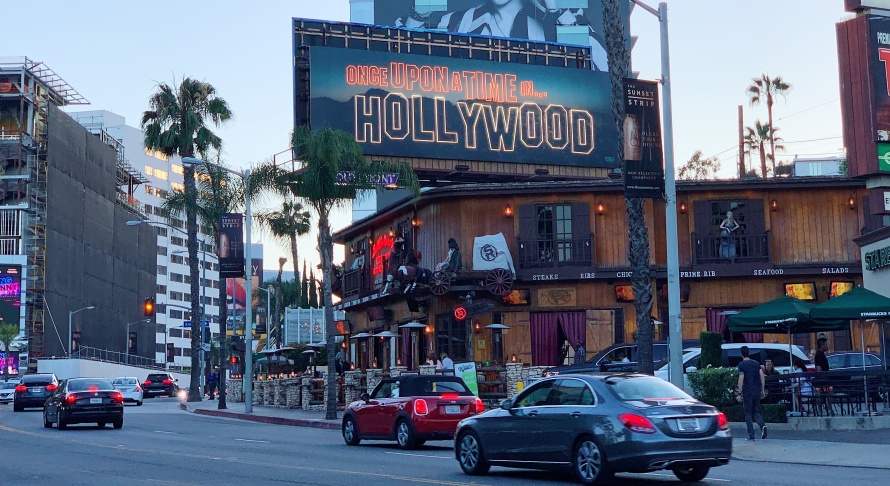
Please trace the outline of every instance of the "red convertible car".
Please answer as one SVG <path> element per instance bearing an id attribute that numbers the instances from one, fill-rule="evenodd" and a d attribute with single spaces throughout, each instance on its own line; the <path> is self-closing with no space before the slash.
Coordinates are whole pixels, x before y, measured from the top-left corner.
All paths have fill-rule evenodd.
<path id="1" fill-rule="evenodd" d="M 343 437 L 347 445 L 358 445 L 361 440 L 395 440 L 402 449 L 414 449 L 429 440 L 453 440 L 457 424 L 463 419 L 483 412 L 483 402 L 471 392 L 460 378 L 449 376 L 427 375 L 403 375 L 399 377 L 384 379 L 378 384 L 370 395 L 363 393 L 361 400 L 351 403 L 345 412 L 342 424 Z"/>

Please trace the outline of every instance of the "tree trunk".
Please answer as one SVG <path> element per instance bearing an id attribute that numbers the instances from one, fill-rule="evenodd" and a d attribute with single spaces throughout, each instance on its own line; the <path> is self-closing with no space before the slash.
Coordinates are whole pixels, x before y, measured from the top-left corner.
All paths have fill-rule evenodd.
<path id="1" fill-rule="evenodd" d="M 298 252 L 297 235 L 293 233 L 290 237 L 291 251 L 293 260 L 294 280 L 295 284 L 299 284 L 300 280 L 298 264 L 299 264 L 298 256 Z"/>
<path id="2" fill-rule="evenodd" d="M 183 173 L 186 198 L 188 202 L 186 209 L 187 244 L 189 261 L 191 303 L 191 361 L 190 380 L 188 402 L 198 402 L 203 400 L 200 388 L 200 377 L 201 365 L 200 356 L 202 331 L 201 326 L 201 308 L 199 300 L 200 296 L 200 277 L 198 265 L 197 215 L 195 209 L 195 204 L 197 200 L 197 193 L 194 176 L 194 167 L 190 164 L 183 164 Z"/>
<path id="3" fill-rule="evenodd" d="M 651 292 L 652 288 L 650 271 L 648 229 L 646 225 L 643 200 L 638 198 L 626 198 L 629 246 L 628 257 L 632 272 L 632 287 L 634 291 L 637 329 L 638 359 L 638 370 L 643 373 L 652 374 L 654 370 L 652 342 L 653 332 L 651 317 Z M 627 74 L 629 60 L 619 6 L 620 0 L 603 0 L 603 12 L 606 46 L 608 54 L 609 75 L 612 87 L 612 110 L 618 134 L 618 148 L 617 160 L 624 160 L 622 151 L 624 136 L 623 128 L 625 115 L 623 82 Z"/>
<path id="4" fill-rule="evenodd" d="M 273 316 L 275 327 L 276 350 L 282 347 L 286 344 L 282 341 L 283 336 L 283 329 L 282 331 L 283 324 L 281 318 L 281 311 L 282 299 L 281 288 L 283 264 L 281 264 L 275 286 L 275 306 Z"/>
<path id="5" fill-rule="evenodd" d="M 773 119 L 772 108 L 773 104 L 771 100 L 768 100 L 767 104 L 768 114 L 768 118 L 769 128 L 768 133 L 770 137 L 770 143 L 772 160 L 771 160 L 773 171 L 773 176 L 775 176 L 775 166 L 776 162 L 775 153 L 775 141 L 773 135 Z"/>
<path id="6" fill-rule="evenodd" d="M 220 278 L 218 293 L 218 297 L 220 304 L 219 308 L 220 342 L 220 370 L 218 378 L 218 409 L 227 409 L 226 396 L 227 392 L 226 371 L 230 368 L 229 361 L 229 346 L 227 338 L 227 320 L 228 316 L 227 293 L 227 279 Z M 220 247 L 219 234 L 218 230 L 215 239 L 215 244 L 218 252 Z"/>
<path id="7" fill-rule="evenodd" d="M 761 161 L 762 176 L 765 180 L 767 177 L 767 173 L 766 156 L 764 144 L 761 142 L 759 150 L 759 153 Z"/>
<path id="8" fill-rule="evenodd" d="M 327 358 L 327 375 L 326 386 L 328 390 L 326 404 L 326 419 L 331 420 L 337 418 L 337 377 L 335 361 L 334 316 L 332 301 L 332 257 L 333 247 L 328 210 L 318 210 L 318 224 L 319 232 L 318 239 L 323 277 L 323 303 L 324 309 Z"/>

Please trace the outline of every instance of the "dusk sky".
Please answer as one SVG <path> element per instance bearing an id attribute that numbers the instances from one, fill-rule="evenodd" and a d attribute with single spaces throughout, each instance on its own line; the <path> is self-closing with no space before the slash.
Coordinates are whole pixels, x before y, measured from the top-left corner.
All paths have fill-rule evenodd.
<path id="1" fill-rule="evenodd" d="M 292 128 L 291 17 L 349 21 L 349 0 L 308 1 L 160 0 L 146 2 L 45 0 L 36 8 L 23 2 L 4 4 L 4 41 L 0 56 L 24 56 L 47 64 L 92 103 L 87 106 L 71 106 L 68 111 L 103 109 L 125 116 L 129 125 L 137 126 L 157 82 L 173 83 L 185 75 L 207 81 L 230 103 L 236 118 L 217 132 L 224 139 L 224 159 L 233 169 L 259 163 L 288 148 L 288 136 Z M 680 166 L 698 149 L 706 156 L 718 156 L 722 163 L 721 177 L 735 177 L 738 150 L 737 105 L 745 105 L 745 125 L 753 125 L 756 119 L 767 120 L 766 106 L 750 107 L 744 90 L 759 74 L 780 75 L 794 87 L 785 101 L 780 99 L 774 109 L 775 124 L 788 149 L 779 159 L 843 154 L 841 127 L 835 22 L 847 17 L 841 0 L 760 0 L 736 1 L 670 0 L 669 7 L 676 164 Z M 631 18 L 631 34 L 640 38 L 632 51 L 633 67 L 644 80 L 660 78 L 659 26 L 655 17 L 637 7 Z M 266 241 L 265 267 L 276 268 L 277 256 L 290 256 L 288 251 Z M 317 261 L 315 236 L 301 240 L 301 253 Z M 343 214 L 334 223 L 341 227 L 350 221 Z"/>

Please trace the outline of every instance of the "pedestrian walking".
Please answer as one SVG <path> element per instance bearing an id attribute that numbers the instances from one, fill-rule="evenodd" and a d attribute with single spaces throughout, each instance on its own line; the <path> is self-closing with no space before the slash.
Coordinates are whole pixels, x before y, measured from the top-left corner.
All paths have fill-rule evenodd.
<path id="1" fill-rule="evenodd" d="M 207 387 L 210 401 L 215 399 L 215 394 L 217 386 L 218 378 L 218 368 L 214 368 L 213 370 L 207 378 Z"/>
<path id="2" fill-rule="evenodd" d="M 748 441 L 755 441 L 752 421 L 756 422 L 761 430 L 761 438 L 766 440 L 768 431 L 760 412 L 760 402 L 766 396 L 765 389 L 765 376 L 759 362 L 749 357 L 749 349 L 746 345 L 739 348 L 743 359 L 738 366 L 739 375 L 737 397 L 744 404 L 744 413 L 748 435 Z"/>

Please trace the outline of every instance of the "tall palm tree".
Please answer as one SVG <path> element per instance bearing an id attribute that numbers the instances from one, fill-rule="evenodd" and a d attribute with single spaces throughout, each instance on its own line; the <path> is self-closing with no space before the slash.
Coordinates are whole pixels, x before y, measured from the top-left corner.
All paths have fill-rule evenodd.
<path id="1" fill-rule="evenodd" d="M 19 334 L 19 326 L 11 323 L 2 323 L 0 326 L 0 342 L 3 346 L 4 355 L 6 359 L 6 363 L 3 367 L 3 374 L 4 380 L 8 375 L 9 365 L 11 362 L 11 354 L 12 356 L 11 344 Z"/>
<path id="2" fill-rule="evenodd" d="M 285 257 L 279 257 L 279 271 L 276 279 L 274 296 L 275 298 L 275 306 L 274 315 L 276 330 L 276 341 L 279 348 L 284 345 L 283 338 L 283 333 L 281 316 L 282 298 L 282 278 L 283 268 L 287 261 Z"/>
<path id="3" fill-rule="evenodd" d="M 636 313 L 639 372 L 654 374 L 653 351 L 652 341 L 654 331 L 651 319 L 652 297 L 652 287 L 650 269 L 650 256 L 648 230 L 645 219 L 643 200 L 639 198 L 626 198 L 626 207 L 629 244 L 628 257 L 632 272 L 632 286 L 635 298 L 634 304 Z M 629 56 L 625 42 L 624 28 L 620 12 L 619 5 L 623 0 L 603 0 L 603 20 L 612 93 L 611 106 L 618 133 L 618 148 L 623 147 L 624 134 L 623 129 L 625 115 L 623 83 L 628 74 Z M 616 154 L 618 160 L 623 160 L 623 156 L 620 152 Z"/>
<path id="4" fill-rule="evenodd" d="M 768 112 L 768 124 L 770 127 L 774 126 L 773 117 L 773 105 L 777 96 L 786 97 L 787 93 L 792 89 L 792 85 L 784 81 L 780 75 L 772 78 L 763 73 L 760 78 L 753 78 L 752 83 L 746 90 L 751 106 L 765 102 Z M 771 148 L 770 153 L 774 162 L 777 147 L 773 139 L 770 143 Z"/>
<path id="5" fill-rule="evenodd" d="M 746 127 L 746 132 L 743 140 L 746 150 L 749 155 L 755 150 L 759 152 L 761 167 L 761 176 L 766 179 L 768 173 L 767 164 L 767 160 L 770 160 L 772 167 L 772 173 L 775 174 L 776 164 L 774 156 L 766 153 L 766 147 L 768 143 L 775 150 L 785 151 L 785 147 L 780 143 L 784 140 L 776 135 L 778 128 L 771 129 L 769 124 L 762 124 L 758 119 L 753 127 Z"/>
<path id="6" fill-rule="evenodd" d="M 360 191 L 373 188 L 372 179 L 373 174 L 394 173 L 399 175 L 399 185 L 410 189 L 415 195 L 419 193 L 419 184 L 416 176 L 410 166 L 403 162 L 367 161 L 351 134 L 326 128 L 313 131 L 301 126 L 293 133 L 292 142 L 295 158 L 303 162 L 303 167 L 298 171 L 288 173 L 277 167 L 270 165 L 258 168 L 257 174 L 267 181 L 267 187 L 278 188 L 295 197 L 301 198 L 316 212 L 318 229 L 318 246 L 321 258 L 323 302 L 326 326 L 326 345 L 328 370 L 326 387 L 331 391 L 336 390 L 335 345 L 334 315 L 332 301 L 333 242 L 330 221 L 330 212 L 336 207 L 342 207 L 352 202 Z M 330 392 L 327 396 L 326 409 L 326 419 L 337 418 L 337 393 Z M 337 172 L 350 172 L 352 176 L 347 183 L 338 183 Z"/>
<path id="7" fill-rule="evenodd" d="M 186 194 L 177 191 L 170 194 L 164 203 L 164 209 L 172 216 L 180 215 L 184 212 L 192 211 L 200 221 L 202 225 L 210 228 L 214 237 L 214 245 L 217 250 L 220 246 L 220 236 L 219 227 L 220 217 L 224 214 L 238 211 L 244 195 L 242 179 L 230 177 L 229 173 L 214 164 L 204 163 L 195 169 L 199 177 L 196 186 L 196 198 L 189 198 Z M 221 282 L 218 289 L 220 334 L 225 340 L 228 308 L 225 282 Z M 219 379 L 219 394 L 218 409 L 226 409 L 226 384 L 224 379 Z M 228 347 L 223 343 L 220 347 L 221 371 L 228 365 Z M 193 342 L 197 333 L 200 342 L 201 332 L 195 332 L 193 327 L 192 338 Z M 195 316 L 200 316 L 200 309 L 198 314 L 193 312 L 191 320 L 196 321 Z M 193 263 L 197 266 L 197 259 L 190 259 L 190 267 Z M 193 290 L 193 301 L 198 294 Z M 193 287 L 197 280 L 192 279 Z"/>
<path id="8" fill-rule="evenodd" d="M 141 127 L 144 133 L 144 145 L 146 149 L 156 150 L 168 156 L 193 157 L 199 154 L 203 159 L 210 148 L 219 150 L 222 140 L 208 128 L 207 121 L 218 127 L 233 117 L 227 102 L 216 94 L 216 90 L 211 84 L 185 77 L 176 88 L 161 82 L 149 100 L 149 109 L 143 113 Z M 199 290 L 198 285 L 200 280 L 198 268 L 197 217 L 194 205 L 186 205 L 186 216 L 187 242 L 191 283 L 191 317 L 200 316 Z M 199 351 L 201 347 L 201 333 L 192 333 L 191 344 L 191 370 L 188 402 L 201 401 Z M 193 166 L 183 163 L 183 174 L 186 199 L 194 202 L 197 198 Z"/>
<path id="9" fill-rule="evenodd" d="M 272 211 L 259 212 L 256 217 L 260 224 L 267 229 L 275 239 L 281 243 L 289 245 L 292 257 L 292 262 L 294 273 L 294 278 L 297 279 L 299 274 L 298 246 L 297 241 L 299 237 L 309 233 L 311 226 L 311 215 L 299 202 L 292 200 L 284 200 L 280 209 Z"/>

